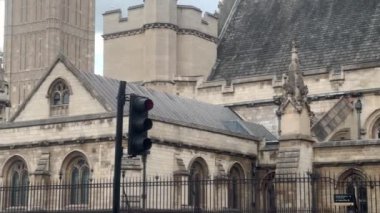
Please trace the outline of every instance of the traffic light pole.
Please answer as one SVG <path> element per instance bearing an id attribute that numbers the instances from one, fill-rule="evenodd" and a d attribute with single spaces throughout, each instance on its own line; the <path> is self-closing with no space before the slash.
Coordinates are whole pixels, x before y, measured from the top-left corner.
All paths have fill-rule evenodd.
<path id="1" fill-rule="evenodd" d="M 120 187 L 121 167 L 121 163 L 123 151 L 122 143 L 123 125 L 123 121 L 124 107 L 126 99 L 125 96 L 126 82 L 124 81 L 120 81 L 119 90 L 117 100 L 117 115 L 116 119 L 117 119 L 116 129 L 115 152 L 114 172 L 113 195 L 113 213 L 119 213 L 120 211 Z"/>

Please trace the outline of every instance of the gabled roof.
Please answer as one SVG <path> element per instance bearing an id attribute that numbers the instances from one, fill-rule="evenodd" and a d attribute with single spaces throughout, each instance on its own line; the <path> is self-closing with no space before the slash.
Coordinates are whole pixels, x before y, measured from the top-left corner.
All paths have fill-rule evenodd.
<path id="1" fill-rule="evenodd" d="M 380 62 L 380 0 L 241 0 L 239 5 L 231 20 L 226 32 L 218 48 L 218 62 L 208 80 L 215 80 L 241 78 L 262 75 L 270 75 L 285 72 L 290 62 L 290 55 L 291 41 L 295 39 L 298 43 L 300 59 L 302 66 L 300 71 L 339 70 L 342 65 L 358 64 L 370 62 Z"/>
<path id="2" fill-rule="evenodd" d="M 252 134 L 244 128 L 230 128 L 229 122 L 242 120 L 235 113 L 226 107 L 204 103 L 189 99 L 153 90 L 134 83 L 127 83 L 126 94 L 133 93 L 139 95 L 148 97 L 154 101 L 154 107 L 150 114 L 153 119 L 169 123 L 180 125 L 224 132 L 256 138 L 256 135 Z M 27 99 L 13 117 L 12 121 L 16 118 L 25 107 L 35 92 L 41 85 L 46 78 L 54 69 L 55 65 L 59 62 L 63 63 L 73 75 L 75 75 L 87 91 L 96 99 L 101 103 L 108 112 L 116 112 L 117 108 L 117 96 L 119 85 L 119 81 L 87 72 L 81 72 L 74 67 L 65 57 L 61 55 L 57 59 L 54 64 L 40 81 Z M 126 101 L 124 112 L 127 116 L 129 109 L 129 105 Z"/>

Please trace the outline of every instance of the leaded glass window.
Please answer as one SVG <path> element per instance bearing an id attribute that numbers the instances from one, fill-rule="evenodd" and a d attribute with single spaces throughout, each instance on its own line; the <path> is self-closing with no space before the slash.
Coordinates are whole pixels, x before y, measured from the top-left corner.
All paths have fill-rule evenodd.
<path id="1" fill-rule="evenodd" d="M 243 170 L 240 165 L 236 164 L 230 169 L 229 180 L 230 184 L 229 185 L 229 204 L 230 208 L 232 208 L 237 209 L 242 207 L 243 199 L 243 195 L 242 197 L 243 191 L 244 177 Z"/>
<path id="2" fill-rule="evenodd" d="M 70 179 L 71 183 L 71 187 L 70 200 L 71 204 L 87 204 L 88 202 L 89 186 L 90 176 L 90 172 L 89 167 L 86 161 L 82 158 L 77 158 L 73 163 L 71 167 Z"/>
<path id="3" fill-rule="evenodd" d="M 29 185 L 28 172 L 25 163 L 19 160 L 15 162 L 12 166 L 10 170 L 9 176 L 10 182 L 11 191 L 10 196 L 10 205 L 13 206 L 25 206 L 27 205 L 28 197 L 28 183 Z"/>

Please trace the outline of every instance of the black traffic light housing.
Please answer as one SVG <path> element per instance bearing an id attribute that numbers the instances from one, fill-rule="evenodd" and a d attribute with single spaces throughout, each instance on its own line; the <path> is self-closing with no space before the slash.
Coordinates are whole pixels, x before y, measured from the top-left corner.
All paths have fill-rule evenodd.
<path id="1" fill-rule="evenodd" d="M 133 94 L 130 95 L 129 118 L 128 145 L 128 155 L 133 156 L 139 155 L 143 154 L 151 148 L 152 144 L 151 140 L 148 136 L 148 130 L 152 128 L 152 121 L 148 117 L 148 112 L 153 108 L 154 104 L 152 100 L 146 97 L 140 96 Z"/>

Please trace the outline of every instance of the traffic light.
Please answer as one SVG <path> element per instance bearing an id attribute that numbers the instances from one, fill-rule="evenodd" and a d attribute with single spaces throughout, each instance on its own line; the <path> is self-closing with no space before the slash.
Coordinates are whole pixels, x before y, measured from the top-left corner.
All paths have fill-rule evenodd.
<path id="1" fill-rule="evenodd" d="M 129 120 L 128 143 L 128 155 L 133 156 L 140 155 L 147 151 L 151 148 L 152 144 L 151 140 L 148 137 L 148 130 L 152 128 L 152 121 L 148 117 L 148 111 L 152 109 L 154 105 L 153 101 L 151 99 L 133 94 L 131 94 L 130 97 Z"/>

